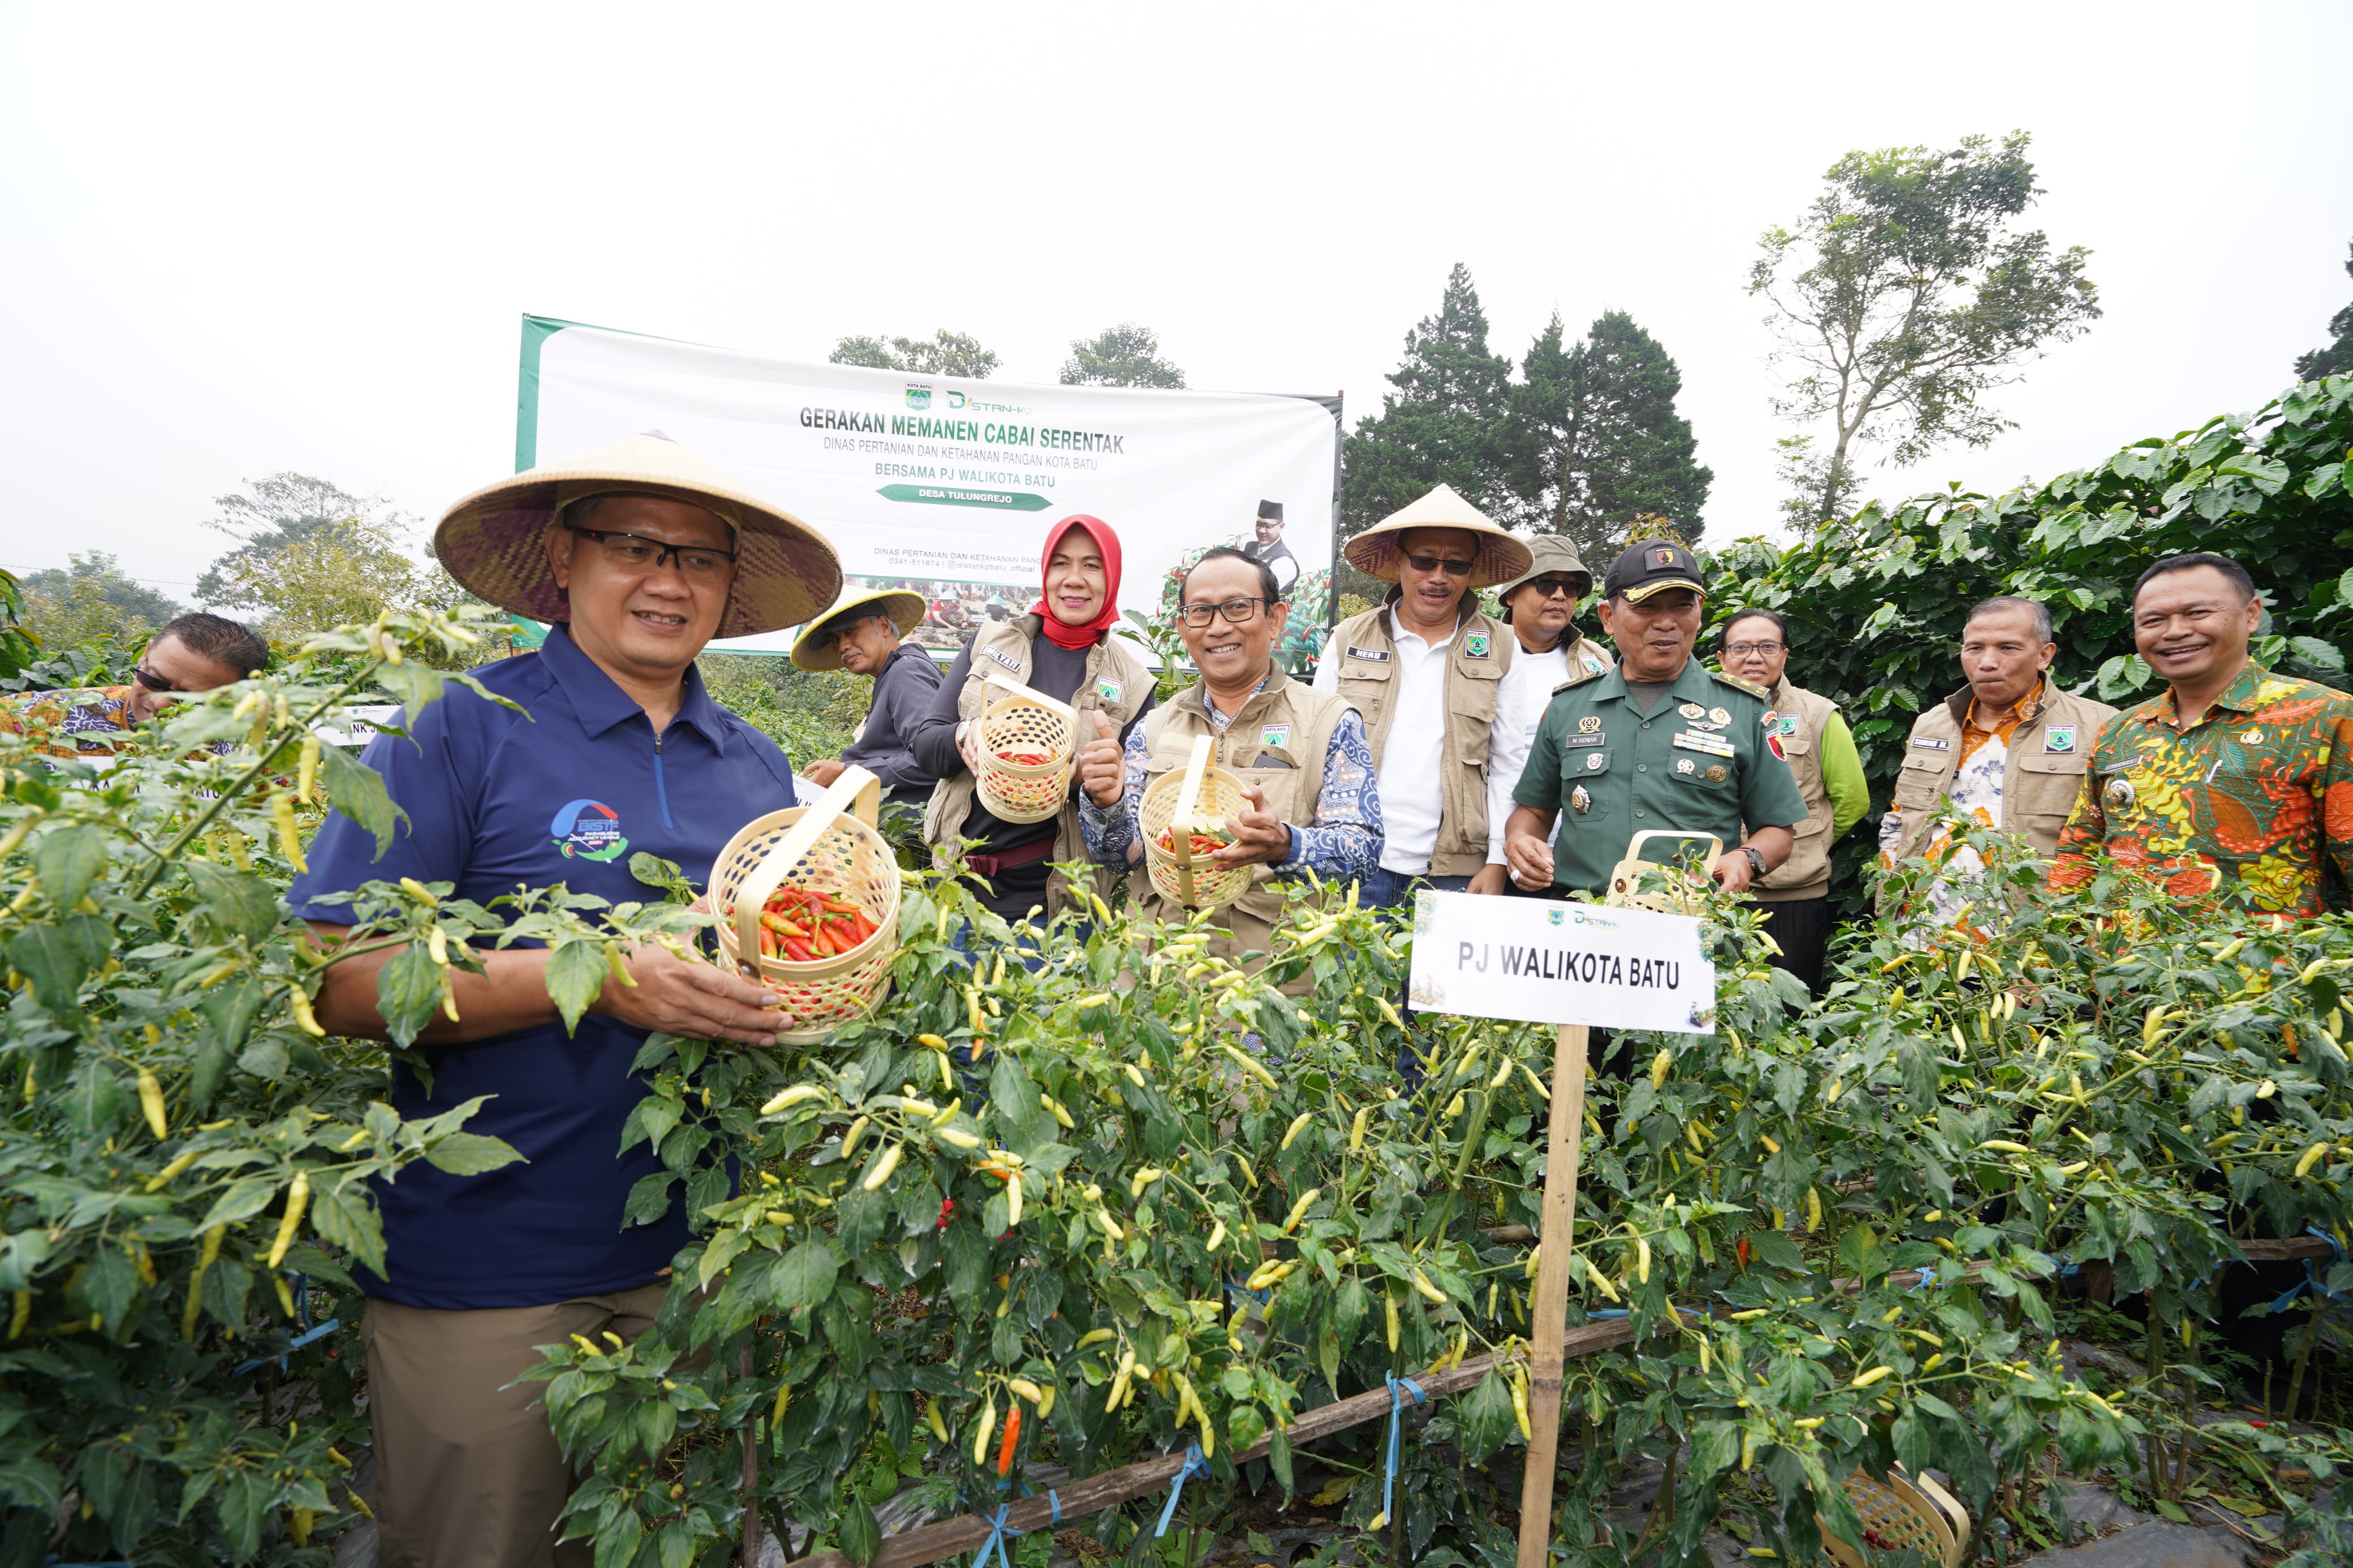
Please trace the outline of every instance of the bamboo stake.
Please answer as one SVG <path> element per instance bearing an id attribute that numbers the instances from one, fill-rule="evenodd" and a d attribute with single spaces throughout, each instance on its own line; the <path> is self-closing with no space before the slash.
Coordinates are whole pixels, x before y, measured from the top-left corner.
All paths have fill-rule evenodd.
<path id="1" fill-rule="evenodd" d="M 1525 1463 L 1516 1568 L 1546 1568 L 1548 1559 L 1558 1453 L 1564 1343 L 1588 1045 L 1588 1027 L 1574 1024 L 1558 1028 L 1550 1107 L 1541 1247 L 1533 1313 L 1529 1401 L 1532 1435 Z"/>

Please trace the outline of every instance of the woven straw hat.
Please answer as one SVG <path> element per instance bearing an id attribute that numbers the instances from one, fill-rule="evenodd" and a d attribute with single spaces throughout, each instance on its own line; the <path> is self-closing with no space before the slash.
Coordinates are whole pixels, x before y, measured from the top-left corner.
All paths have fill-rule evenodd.
<path id="1" fill-rule="evenodd" d="M 810 623 L 796 642 L 791 654 L 791 661 L 803 670 L 818 671 L 843 668 L 838 639 L 834 636 L 835 623 L 861 607 L 888 615 L 899 637 L 903 639 L 923 620 L 927 606 L 923 595 L 909 590 L 877 589 L 860 592 L 845 588 L 841 597 Z"/>
<path id="2" fill-rule="evenodd" d="M 1398 537 L 1406 531 L 1427 528 L 1456 529 L 1474 534 L 1478 552 L 1468 587 L 1480 590 L 1521 576 L 1528 571 L 1533 557 L 1526 544 L 1503 529 L 1443 482 L 1430 492 L 1351 539 L 1343 551 L 1349 563 L 1374 578 L 1391 583 L 1398 582 L 1401 556 Z"/>
<path id="3" fill-rule="evenodd" d="M 738 554 L 736 576 L 714 637 L 728 638 L 764 633 L 807 622 L 839 593 L 842 576 L 833 547 L 815 528 L 743 489 L 726 471 L 665 437 L 649 434 L 628 437 L 578 458 L 537 467 L 481 489 L 451 506 L 435 531 L 436 556 L 458 583 L 489 604 L 542 621 L 569 622 L 568 597 L 554 581 L 543 541 L 549 525 L 562 508 L 591 496 L 617 493 L 648 494 L 705 508 L 733 525 Z"/>

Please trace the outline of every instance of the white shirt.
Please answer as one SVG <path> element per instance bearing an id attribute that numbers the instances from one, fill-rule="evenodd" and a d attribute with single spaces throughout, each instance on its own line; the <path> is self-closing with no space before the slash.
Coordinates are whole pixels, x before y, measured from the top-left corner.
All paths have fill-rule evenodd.
<path id="1" fill-rule="evenodd" d="M 1556 687 L 1573 677 L 1609 668 L 1605 658 L 1590 642 L 1583 645 L 1577 664 L 1570 665 L 1566 637 L 1550 650 L 1534 654 L 1515 644 L 1512 666 L 1498 684 L 1497 712 L 1491 740 L 1489 782 L 1490 864 L 1504 864 L 1504 826 L 1516 805 L 1513 795 L 1533 746 L 1533 741 Z M 1560 828 L 1556 818 L 1555 837 Z"/>
<path id="2" fill-rule="evenodd" d="M 1379 863 L 1383 868 L 1405 875 L 1427 874 L 1442 813 L 1441 763 L 1449 653 L 1453 629 L 1433 643 L 1401 626 L 1392 606 L 1388 616 L 1396 655 L 1389 742 L 1383 747 L 1376 775 L 1383 817 L 1384 845 Z M 1315 689 L 1337 694 L 1340 648 L 1335 637 L 1325 644 L 1314 684 Z M 1500 859 L 1501 825 L 1491 825 L 1491 858 Z"/>

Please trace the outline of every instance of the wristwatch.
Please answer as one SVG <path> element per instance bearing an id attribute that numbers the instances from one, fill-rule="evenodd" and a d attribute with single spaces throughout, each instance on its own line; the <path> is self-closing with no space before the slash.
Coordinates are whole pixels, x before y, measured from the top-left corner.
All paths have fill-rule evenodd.
<path id="1" fill-rule="evenodd" d="M 1760 879 L 1767 874 L 1767 868 L 1760 853 L 1755 847 L 1744 845 L 1741 851 L 1750 862 L 1753 879 Z"/>

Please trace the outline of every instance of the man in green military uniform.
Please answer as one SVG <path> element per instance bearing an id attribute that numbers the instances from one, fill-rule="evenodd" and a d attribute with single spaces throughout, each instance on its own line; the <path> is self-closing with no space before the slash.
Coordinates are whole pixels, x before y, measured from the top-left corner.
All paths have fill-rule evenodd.
<path id="1" fill-rule="evenodd" d="M 1617 668 L 1575 677 L 1556 689 L 1515 789 L 1504 849 L 1517 886 L 1557 897 L 1577 888 L 1599 894 L 1636 833 L 1664 829 L 1713 835 L 1729 847 L 1712 867 L 1715 880 L 1736 894 L 1787 858 L 1809 808 L 1764 721 L 1770 706 L 1766 690 L 1736 677 L 1710 670 L 1692 657 L 1703 617 L 1704 591 L 1692 553 L 1673 541 L 1652 539 L 1632 543 L 1608 569 L 1600 619 L 1620 651 Z M 1556 819 L 1563 822 L 1556 847 L 1546 842 Z"/>

